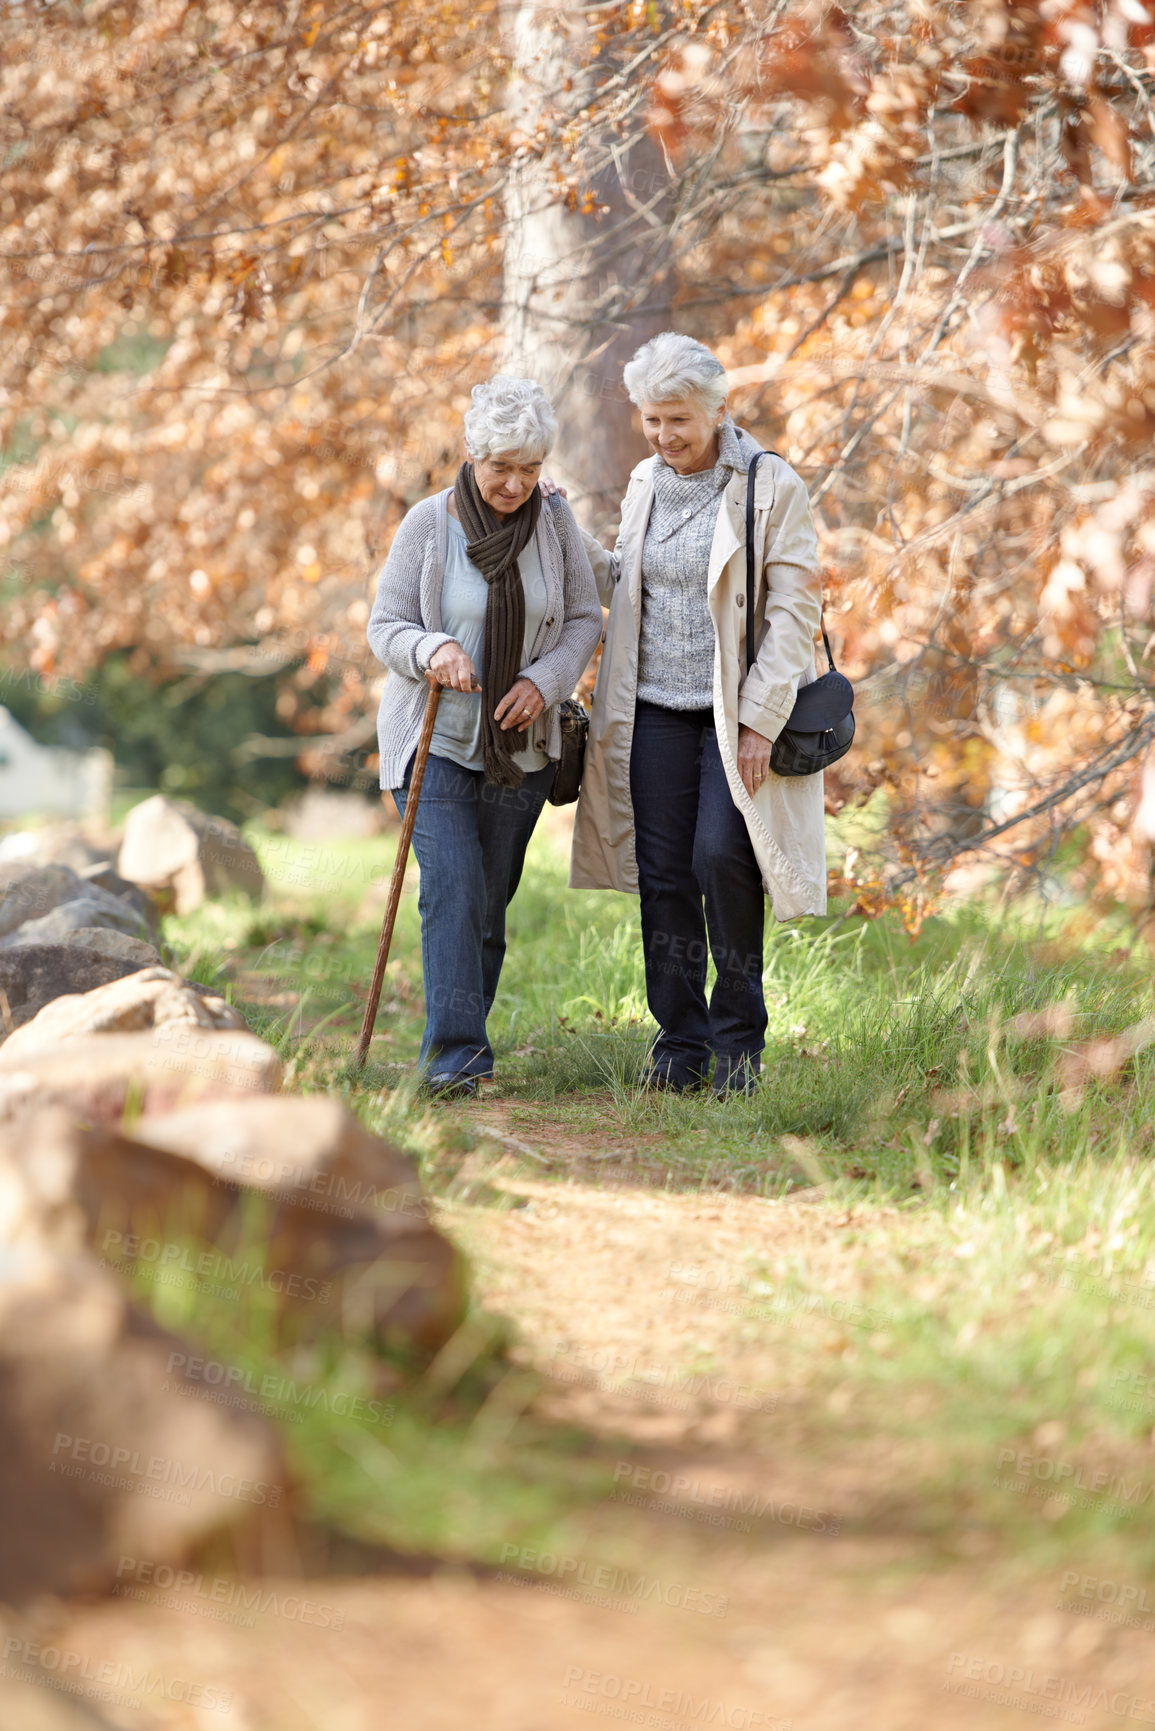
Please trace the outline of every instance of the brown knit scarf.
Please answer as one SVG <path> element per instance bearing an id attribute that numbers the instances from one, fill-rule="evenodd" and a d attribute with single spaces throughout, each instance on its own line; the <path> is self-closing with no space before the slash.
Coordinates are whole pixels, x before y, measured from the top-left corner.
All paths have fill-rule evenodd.
<path id="1" fill-rule="evenodd" d="M 463 463 L 455 479 L 454 496 L 458 516 L 466 535 L 468 557 L 481 572 L 488 585 L 481 681 L 483 767 L 486 780 L 499 786 L 518 787 L 525 771 L 513 761 L 513 753 L 525 747 L 527 732 L 525 728 L 503 732 L 493 713 L 497 705 L 516 681 L 522 664 L 525 627 L 525 595 L 517 560 L 534 535 L 541 509 L 541 494 L 536 484 L 528 500 L 514 513 L 506 515 L 494 511 L 482 497 L 471 462 Z"/>

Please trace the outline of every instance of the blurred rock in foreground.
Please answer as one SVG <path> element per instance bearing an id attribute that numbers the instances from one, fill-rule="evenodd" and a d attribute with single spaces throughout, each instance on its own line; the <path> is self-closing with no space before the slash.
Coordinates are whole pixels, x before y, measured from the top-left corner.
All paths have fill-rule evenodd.
<path id="1" fill-rule="evenodd" d="M 268 1255 L 273 1262 L 332 1289 L 328 1296 L 309 1298 L 309 1314 L 356 1330 L 399 1335 L 427 1347 L 439 1345 L 461 1321 L 464 1285 L 457 1252 L 432 1227 L 414 1164 L 392 1144 L 366 1130 L 341 1101 L 323 1096 L 250 1096 L 245 1099 L 204 1101 L 168 1115 L 145 1115 L 132 1128 L 135 1141 L 182 1156 L 209 1175 L 212 1194 L 259 1191 L 268 1206 Z"/>
<path id="2" fill-rule="evenodd" d="M 186 1245 L 216 1286 L 235 1291 L 240 1307 L 265 1294 L 281 1321 L 280 1334 L 298 1341 L 336 1333 L 370 1334 L 400 1346 L 439 1347 L 462 1319 L 463 1277 L 454 1248 L 432 1228 L 413 1164 L 392 1145 L 366 1131 L 339 1101 L 320 1097 L 252 1097 L 198 1103 L 168 1114 L 145 1114 L 126 1135 L 109 1126 L 77 1127 L 72 1139 L 70 1192 L 83 1209 L 88 1243 L 108 1265 L 143 1279 L 161 1279 L 186 1265 Z"/>
<path id="3" fill-rule="evenodd" d="M 0 1628 L 8 1654 L 4 1671 L 0 1673 L 0 1725 L 20 1731 L 121 1731 L 121 1726 L 116 1726 L 57 1675 L 47 1671 L 41 1660 L 44 1644 L 42 1640 L 35 1640 L 18 1625 Z M 6 1646 L 11 1639 L 19 1643 L 14 1649 Z"/>
<path id="4" fill-rule="evenodd" d="M 79 995 L 56 997 L 0 1045 L 0 1119 L 19 1115 L 41 1104 L 58 1104 L 86 1117 L 117 1121 L 130 1100 L 140 1109 L 164 1110 L 190 1098 L 205 1095 L 276 1091 L 282 1080 L 282 1065 L 275 1052 L 248 1030 L 238 1013 L 206 988 L 161 967 L 142 968 Z"/>
<path id="5" fill-rule="evenodd" d="M 83 1249 L 87 1221 L 77 1187 L 76 1131 L 64 1117 L 42 1113 L 32 1131 L 0 1131 L 0 1531 L 0 1600 L 19 1607 L 42 1594 L 93 1591 L 108 1586 L 124 1553 L 176 1561 L 205 1536 L 277 1507 L 284 1493 L 283 1468 L 275 1433 L 261 1416 L 212 1404 L 183 1376 L 184 1345 L 130 1305 L 116 1279 Z"/>

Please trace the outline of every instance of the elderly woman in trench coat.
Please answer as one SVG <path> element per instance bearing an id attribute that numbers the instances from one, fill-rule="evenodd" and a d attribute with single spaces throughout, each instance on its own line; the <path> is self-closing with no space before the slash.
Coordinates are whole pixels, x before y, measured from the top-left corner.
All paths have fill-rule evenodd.
<path id="1" fill-rule="evenodd" d="M 769 767 L 770 748 L 792 710 L 798 687 L 815 677 L 814 642 L 822 611 L 816 539 L 804 483 L 782 458 L 768 454 L 757 467 L 754 516 L 756 660 L 746 673 L 745 508 L 748 464 L 760 446 L 727 415 L 725 371 L 715 355 L 690 337 L 667 331 L 646 344 L 624 369 L 624 381 L 654 452 L 631 473 L 612 553 L 582 532 L 608 619 L 573 845 L 570 885 L 639 893 L 648 1003 L 660 1031 L 650 1058 L 649 1084 L 681 1091 L 712 1083 L 716 1095 L 754 1090 L 767 1026 L 762 987 L 764 893 L 779 920 L 826 912 L 823 777 L 780 778 Z M 718 974 L 708 1003 L 706 995 L 708 953 Z"/>

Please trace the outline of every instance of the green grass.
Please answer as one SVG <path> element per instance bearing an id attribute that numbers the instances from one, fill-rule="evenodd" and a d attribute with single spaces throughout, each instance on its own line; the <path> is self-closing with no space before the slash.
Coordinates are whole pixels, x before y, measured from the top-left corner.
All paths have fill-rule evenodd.
<path id="1" fill-rule="evenodd" d="M 529 1128 L 545 1113 L 560 1130 L 607 1130 L 640 1150 L 636 1180 L 670 1188 L 778 1196 L 819 1183 L 826 1207 L 861 1213 L 856 1317 L 836 1326 L 801 1252 L 786 1269 L 743 1264 L 739 1291 L 751 1326 L 784 1339 L 797 1385 L 816 1405 L 825 1446 L 852 1449 L 859 1434 L 883 1432 L 922 1450 L 906 1489 L 921 1537 L 948 1554 L 995 1532 L 1041 1559 L 1122 1547 L 1132 1568 L 1155 1560 L 1148 1513 L 1155 1504 L 1153 1308 L 1155 1304 L 1155 1047 L 1109 1047 L 1155 1014 L 1150 953 L 1115 920 L 1037 902 L 955 904 L 927 921 L 914 942 L 889 915 L 869 923 L 832 918 L 766 930 L 765 981 L 769 1020 L 762 1086 L 750 1100 L 651 1094 L 639 1084 L 650 1040 L 636 904 L 622 897 L 567 890 L 563 853 L 539 832 L 511 915 L 507 963 L 491 1023 L 502 1095 Z M 429 1109 L 415 1094 L 414 1064 L 423 1020 L 416 893 L 403 897 L 371 1061 L 360 1075 L 351 1067 L 395 837 L 309 848 L 251 829 L 272 887 L 265 904 L 215 903 L 165 927 L 174 960 L 194 977 L 221 985 L 291 1064 L 295 1087 L 342 1093 L 368 1125 L 411 1150 L 431 1191 L 500 1201 L 466 1166 L 484 1140 L 461 1110 Z M 399 1547 L 493 1560 L 497 1540 L 552 1543 L 605 1486 L 606 1463 L 596 1446 L 543 1424 L 531 1410 L 534 1387 L 476 1315 L 464 1337 L 468 1367 L 445 1389 L 414 1366 L 396 1384 L 397 1413 L 387 1434 L 314 1413 L 284 1434 L 322 1516 Z M 1024 1495 L 995 1485 L 1006 1449 L 1054 1463 L 1058 1488 L 1103 1472 L 1122 1475 L 1122 1495 L 1092 1492 L 1080 1508 L 1009 1466 Z M 1051 1033 L 1015 1019 L 1050 1009 Z M 231 1350 L 249 1350 L 256 1336 L 242 1326 Z"/>
<path id="2" fill-rule="evenodd" d="M 310 1512 L 320 1521 L 401 1553 L 494 1563 L 511 1535 L 521 1544 L 558 1545 L 578 1507 L 605 1496 L 612 1481 L 605 1450 L 526 1413 L 542 1384 L 539 1377 L 510 1363 L 501 1321 L 474 1309 L 435 1357 L 346 1332 L 315 1332 L 306 1317 L 281 1312 L 277 1295 L 255 1275 L 263 1265 L 264 1234 L 258 1208 L 239 1242 L 201 1262 L 218 1276 L 197 1274 L 200 1253 L 220 1250 L 181 1230 L 167 1233 L 168 1271 L 143 1262 L 128 1277 L 133 1296 L 188 1345 L 190 1360 L 204 1359 L 189 1383 L 172 1382 L 190 1402 L 202 1399 L 266 1416 L 280 1433 L 290 1476 L 306 1487 Z"/>
<path id="3" fill-rule="evenodd" d="M 852 1303 L 829 1305 L 802 1252 L 773 1271 L 752 1258 L 743 1266 L 740 1285 L 751 1320 L 760 1320 L 790 1346 L 792 1386 L 807 1388 L 822 1416 L 820 1447 L 853 1453 L 862 1435 L 882 1435 L 913 1452 L 908 1491 L 918 1529 L 949 1553 L 976 1530 L 1010 1537 L 1040 1560 L 1116 1540 L 1146 1569 L 1155 1561 L 1155 1460 L 1150 1441 L 1155 1423 L 1155 1174 L 1148 1163 L 1120 1153 L 1015 1171 L 996 1161 L 983 1176 L 906 1201 L 889 1219 L 866 1207 L 846 1237 L 859 1253 Z M 795 1306 L 804 1324 L 784 1325 Z"/>
<path id="4" fill-rule="evenodd" d="M 568 891 L 561 851 L 540 836 L 511 913 L 507 962 L 489 1027 L 504 1092 L 565 1107 L 590 1090 L 608 1091 L 626 1129 L 667 1138 L 680 1180 L 773 1191 L 814 1173 L 863 1182 L 888 1195 L 956 1180 L 998 1158 L 1015 1170 L 1053 1159 L 1149 1149 L 1153 1140 L 1155 1056 L 1142 1050 L 1116 1075 L 1072 1093 L 1061 1085 L 1064 1052 L 1088 1040 L 1114 1035 L 1155 1013 L 1148 951 L 1123 952 L 1109 927 L 1076 934 L 1062 911 L 1019 904 L 997 916 L 973 902 L 929 920 L 913 943 L 891 917 L 845 925 L 836 918 L 768 928 L 764 950 L 768 1024 L 763 1086 L 750 1102 L 654 1096 L 639 1086 L 653 1027 L 647 1015 L 636 903 L 618 895 Z M 166 929 L 175 954 L 195 977 L 261 975 L 281 990 L 253 998 L 240 983 L 232 992 L 255 1028 L 296 1062 L 302 1084 L 340 1088 L 373 1115 L 382 1089 L 397 1089 L 412 1075 L 422 1023 L 420 945 L 415 893 L 402 900 L 370 1064 L 360 1079 L 348 1067 L 373 962 L 393 838 L 307 847 L 254 832 L 274 893 L 264 906 L 213 903 Z M 1009 1027 L 1014 1016 L 1064 1002 L 1070 1007 L 1070 1033 L 1063 1039 L 1022 1039 Z M 806 1143 L 804 1167 L 783 1156 L 783 1135 Z"/>

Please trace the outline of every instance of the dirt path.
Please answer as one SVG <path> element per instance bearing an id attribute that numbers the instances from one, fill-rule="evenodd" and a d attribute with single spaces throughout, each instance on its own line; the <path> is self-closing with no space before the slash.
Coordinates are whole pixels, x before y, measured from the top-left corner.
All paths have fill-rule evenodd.
<path id="1" fill-rule="evenodd" d="M 531 1120 L 492 1100 L 478 1114 L 498 1138 L 470 1158 L 441 1222 L 470 1255 L 481 1300 L 516 1326 L 519 1356 L 545 1377 L 544 1410 L 622 1444 L 613 1496 L 574 1519 L 572 1545 L 548 1558 L 529 1551 L 508 1560 L 507 1578 L 435 1571 L 426 1578 L 331 1580 L 308 1585 L 328 1626 L 277 1605 L 243 1628 L 199 1611 L 113 1603 L 71 1613 L 53 1635 L 63 1648 L 210 1685 L 221 1693 L 212 1708 L 174 1699 L 105 1710 L 124 1731 L 381 1731 L 578 1731 L 586 1714 L 676 1731 L 792 1726 L 793 1731 L 914 1731 L 1020 1727 L 1041 1716 L 1098 1728 L 1154 1718 L 1155 1636 L 1060 1611 L 1058 1576 L 1035 1577 L 974 1533 L 944 1553 L 919 1502 L 920 1444 L 866 1421 L 858 1434 L 830 1365 L 847 1346 L 847 1314 L 867 1315 L 895 1213 L 884 1208 L 838 1209 L 815 1192 L 778 1202 L 670 1194 L 622 1180 L 646 1155 L 611 1123 L 577 1136 L 544 1108 Z M 782 1299 L 801 1281 L 825 1295 L 819 1308 Z M 619 1175 L 609 1186 L 590 1181 L 599 1164 Z M 568 1162 L 570 1182 L 546 1176 Z"/>

